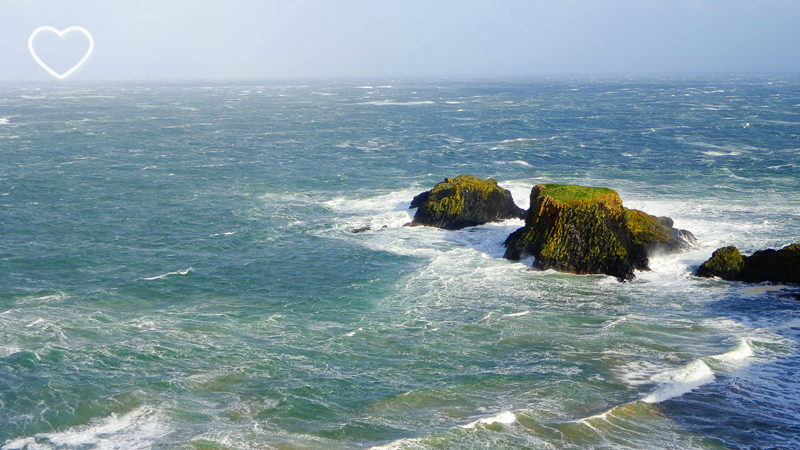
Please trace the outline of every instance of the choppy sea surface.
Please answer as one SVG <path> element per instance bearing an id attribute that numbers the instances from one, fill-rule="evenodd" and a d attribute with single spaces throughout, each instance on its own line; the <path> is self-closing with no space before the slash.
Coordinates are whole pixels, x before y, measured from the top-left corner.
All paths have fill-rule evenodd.
<path id="1" fill-rule="evenodd" d="M 512 80 L 393 80 L 334 82 L 0 86 L 0 449 L 6 450 L 100 449 L 800 449 L 800 303 L 789 291 L 745 292 L 745 284 L 695 278 L 691 272 L 718 247 L 735 244 L 745 253 L 800 241 L 800 76 L 631 78 L 627 77 Z M 503 260 L 502 241 L 523 222 L 515 220 L 457 231 L 401 227 L 413 216 L 409 201 L 444 178 L 462 173 L 495 178 L 526 208 L 531 187 L 544 181 L 615 188 L 629 207 L 668 217 L 697 236 L 699 245 L 685 254 L 655 257 L 633 283 L 619 283 L 614 278 L 530 271 L 528 263 Z"/>

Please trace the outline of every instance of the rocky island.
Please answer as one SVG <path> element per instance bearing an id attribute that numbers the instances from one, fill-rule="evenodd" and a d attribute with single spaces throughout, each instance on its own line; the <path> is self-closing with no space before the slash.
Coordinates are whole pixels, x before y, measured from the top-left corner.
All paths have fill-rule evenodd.
<path id="1" fill-rule="evenodd" d="M 618 193 L 610 189 L 572 185 L 542 184 L 534 187 L 530 195 L 530 208 L 527 213 L 515 204 L 510 192 L 498 186 L 495 179 L 486 180 L 468 175 L 459 175 L 436 185 L 432 190 L 418 195 L 411 202 L 411 208 L 418 208 L 409 226 L 425 225 L 451 230 L 514 218 L 525 218 L 525 226 L 512 233 L 505 241 L 507 259 L 518 260 L 527 255 L 535 257 L 534 268 L 542 270 L 550 269 L 577 274 L 608 274 L 623 281 L 634 279 L 634 270 L 648 270 L 648 257 L 657 252 L 669 253 L 683 251 L 696 241 L 690 232 L 674 228 L 671 218 L 651 216 L 641 211 L 624 208 Z"/>
<path id="2" fill-rule="evenodd" d="M 634 270 L 649 270 L 648 264 L 649 256 L 657 252 L 670 253 L 686 250 L 696 241 L 690 232 L 674 228 L 672 220 L 666 217 L 656 217 L 641 211 L 624 208 L 618 193 L 611 189 L 557 184 L 542 184 L 534 187 L 530 197 L 530 207 L 527 213 L 525 226 L 512 233 L 505 242 L 506 247 L 505 258 L 515 260 L 527 255 L 535 257 L 534 268 L 542 270 L 550 269 L 577 274 L 605 274 L 614 276 L 622 281 L 634 279 Z"/>
<path id="3" fill-rule="evenodd" d="M 437 184 L 429 191 L 419 194 L 411 201 L 410 209 L 417 208 L 413 221 L 405 225 L 410 226 L 424 225 L 451 230 L 455 230 L 513 218 L 523 218 L 525 211 L 518 207 L 514 202 L 510 191 L 499 187 L 496 179 L 483 179 L 476 177 L 462 174 L 454 178 L 447 178 L 442 182 Z"/>
<path id="4" fill-rule="evenodd" d="M 741 281 L 754 283 L 763 282 L 788 283 L 800 284 L 800 242 L 786 246 L 779 250 L 771 249 L 757 251 L 750 256 L 742 256 L 737 247 L 732 246 L 720 248 L 714 252 L 711 258 L 699 267 L 696 274 L 701 277 L 717 277 L 730 281 Z"/>

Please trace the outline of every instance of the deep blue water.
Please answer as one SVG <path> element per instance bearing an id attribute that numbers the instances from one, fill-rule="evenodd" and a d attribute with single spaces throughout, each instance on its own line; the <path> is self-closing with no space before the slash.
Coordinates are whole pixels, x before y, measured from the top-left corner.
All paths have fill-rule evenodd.
<path id="1" fill-rule="evenodd" d="M 253 84 L 0 85 L 0 449 L 354 449 L 499 449 L 670 449 L 800 448 L 800 303 L 785 290 L 749 294 L 743 284 L 694 278 L 691 272 L 718 247 L 735 244 L 745 253 L 800 241 L 800 77 L 748 77 L 598 78 L 511 80 L 403 80 Z M 627 206 L 670 218 L 699 237 L 699 245 L 686 254 L 656 257 L 634 283 L 619 283 L 612 278 L 529 271 L 527 263 L 502 260 L 502 241 L 523 222 L 511 221 L 458 231 L 401 227 L 413 214 L 408 201 L 444 178 L 462 173 L 497 178 L 523 208 L 533 185 L 551 181 L 617 189 Z M 371 232 L 352 234 L 360 226 L 372 226 Z"/>

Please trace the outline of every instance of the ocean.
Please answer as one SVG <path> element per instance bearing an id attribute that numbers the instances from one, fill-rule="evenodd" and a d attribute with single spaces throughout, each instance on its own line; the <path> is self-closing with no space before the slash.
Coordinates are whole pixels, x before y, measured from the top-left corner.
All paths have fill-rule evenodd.
<path id="1" fill-rule="evenodd" d="M 605 77 L 468 80 L 449 79 L 333 81 L 0 85 L 0 450 L 102 449 L 800 449 L 800 306 L 796 290 L 745 290 L 749 285 L 695 277 L 692 272 L 719 247 L 736 244 L 744 254 L 800 241 L 800 76 L 743 76 Z M 699 239 L 687 254 L 653 256 L 648 270 L 628 284 L 603 275 L 582 276 L 530 269 L 530 261 L 504 261 L 502 241 L 524 222 L 512 220 L 457 231 L 401 226 L 413 217 L 409 201 L 438 182 L 461 173 L 497 179 L 524 209 L 532 187 L 542 182 L 612 187 L 627 207 L 670 218 Z"/>

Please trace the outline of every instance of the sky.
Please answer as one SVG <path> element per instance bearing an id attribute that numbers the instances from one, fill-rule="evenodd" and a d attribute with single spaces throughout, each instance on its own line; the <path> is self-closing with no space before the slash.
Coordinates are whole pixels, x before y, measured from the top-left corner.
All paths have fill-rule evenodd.
<path id="1" fill-rule="evenodd" d="M 60 30 L 79 25 L 91 33 L 95 46 L 87 62 L 65 80 L 241 80 L 298 78 L 509 77 L 564 75 L 800 72 L 800 0 L 317 0 L 102 0 L 0 0 L 0 81 L 43 81 L 56 79 L 37 64 L 27 48 L 31 32 L 44 25 Z M 80 60 L 89 48 L 89 39 L 75 31 L 60 38 L 52 32 L 41 32 L 34 41 L 34 50 L 43 61 L 61 74 Z"/>

